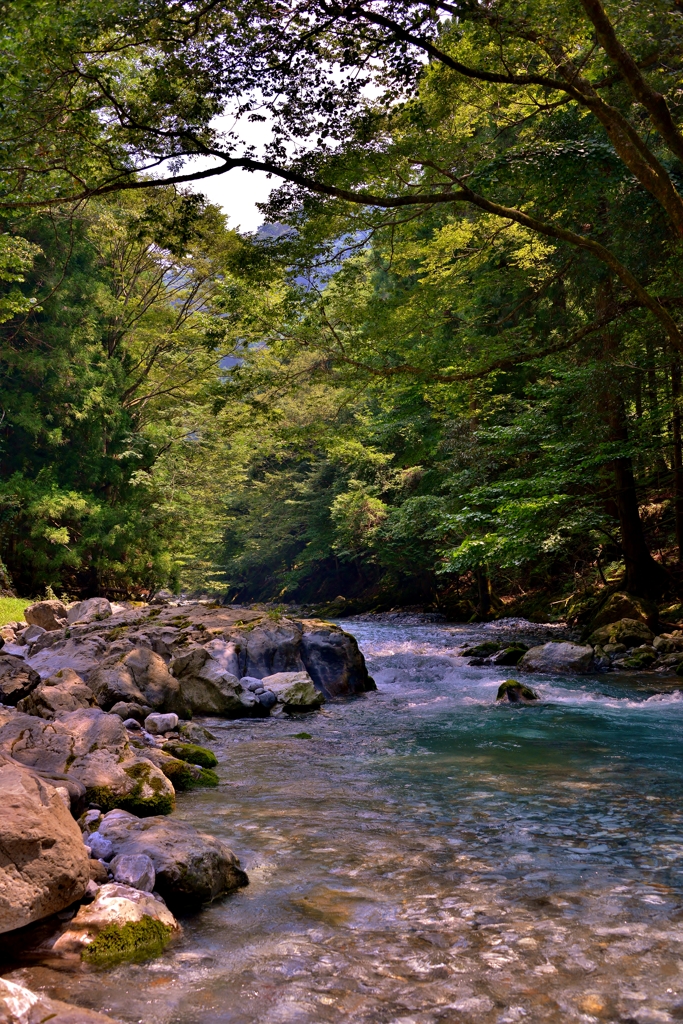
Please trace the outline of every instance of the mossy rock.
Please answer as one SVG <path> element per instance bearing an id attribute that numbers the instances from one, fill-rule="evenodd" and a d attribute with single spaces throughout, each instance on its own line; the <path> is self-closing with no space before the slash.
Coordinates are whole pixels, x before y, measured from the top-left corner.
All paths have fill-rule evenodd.
<path id="1" fill-rule="evenodd" d="M 594 617 L 609 598 L 610 593 L 606 591 L 599 592 L 593 591 L 572 595 L 567 602 L 564 612 L 564 616 L 569 625 L 587 625 Z"/>
<path id="2" fill-rule="evenodd" d="M 514 643 L 498 653 L 493 660 L 496 665 L 507 666 L 512 666 L 517 665 L 523 656 L 529 649 L 527 645 L 520 643 Z"/>
<path id="3" fill-rule="evenodd" d="M 649 651 L 641 651 L 635 650 L 629 657 L 620 662 L 620 667 L 635 670 L 642 670 L 650 668 L 659 657 L 656 653 Z"/>
<path id="4" fill-rule="evenodd" d="M 185 743 L 171 740 L 164 744 L 162 749 L 177 759 L 206 768 L 214 768 L 218 763 L 215 754 L 209 749 L 193 743 Z"/>
<path id="5" fill-rule="evenodd" d="M 461 656 L 476 657 L 488 657 L 502 649 L 502 645 L 499 643 L 491 641 L 487 641 L 473 647 L 465 648 L 460 652 Z"/>
<path id="6" fill-rule="evenodd" d="M 213 787 L 219 785 L 219 779 L 215 772 L 208 768 L 204 768 L 192 763 L 172 757 L 164 761 L 160 768 L 164 774 L 172 783 L 175 791 L 186 791 L 198 786 L 206 786 Z"/>
<path id="7" fill-rule="evenodd" d="M 591 633 L 587 642 L 593 646 L 609 644 L 623 644 L 627 647 L 635 647 L 645 643 L 652 643 L 654 635 L 647 625 L 639 620 L 625 618 L 616 622 L 603 625 Z"/>
<path id="8" fill-rule="evenodd" d="M 650 628 L 654 628 L 658 620 L 658 608 L 653 602 L 623 591 L 619 591 L 610 594 L 608 598 L 603 602 L 593 617 L 590 628 L 594 631 L 603 626 L 618 622 L 624 619 L 643 622 Z"/>
<path id="9" fill-rule="evenodd" d="M 106 927 L 82 952 L 82 959 L 89 963 L 99 966 L 111 966 L 126 961 L 141 961 L 160 955 L 172 937 L 173 931 L 169 926 L 150 917 L 145 917 L 137 922 L 127 922 L 122 925 L 113 924 Z"/>
<path id="10" fill-rule="evenodd" d="M 507 701 L 513 703 L 525 703 L 538 700 L 538 696 L 534 691 L 517 680 L 509 679 L 500 685 L 497 694 L 497 701 Z"/>

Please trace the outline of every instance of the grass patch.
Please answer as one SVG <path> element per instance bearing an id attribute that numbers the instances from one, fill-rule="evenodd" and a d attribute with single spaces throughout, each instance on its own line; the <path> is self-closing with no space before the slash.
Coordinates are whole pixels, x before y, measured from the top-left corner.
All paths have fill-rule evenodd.
<path id="1" fill-rule="evenodd" d="M 306 732 L 300 732 L 295 734 L 292 734 L 293 738 L 304 739 L 313 739 L 312 735 Z"/>
<path id="2" fill-rule="evenodd" d="M 12 621 L 23 621 L 25 608 L 34 603 L 32 599 L 27 599 L 7 597 L 0 597 L 0 627 Z"/>

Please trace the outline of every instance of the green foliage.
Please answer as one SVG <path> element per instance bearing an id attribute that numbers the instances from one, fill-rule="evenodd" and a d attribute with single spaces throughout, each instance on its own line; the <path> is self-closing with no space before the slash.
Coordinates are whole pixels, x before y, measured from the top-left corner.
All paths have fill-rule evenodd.
<path id="1" fill-rule="evenodd" d="M 476 588 L 483 615 L 490 587 L 517 593 L 613 567 L 641 590 L 662 586 L 647 548 L 672 561 L 676 517 L 683 537 L 683 481 L 679 467 L 683 204 L 681 197 L 680 13 L 673 2 L 636 0 L 609 13 L 632 59 L 626 72 L 591 21 L 587 4 L 500 1 L 460 6 L 450 19 L 420 0 L 401 5 L 384 0 L 348 13 L 315 0 L 289 6 L 254 0 L 213 4 L 23 2 L 0 5 L 3 14 L 0 278 L 0 552 L 20 592 L 143 596 L 163 586 L 225 589 L 236 599 L 330 601 L 341 595 L 372 605 L 471 599 Z M 267 209 L 289 229 L 246 240 L 227 231 L 217 210 L 170 187 L 143 193 L 162 163 L 175 176 L 188 156 L 238 152 L 234 136 L 219 137 L 215 117 L 232 104 L 273 121 L 274 141 L 259 165 L 286 177 Z M 628 76 L 637 67 L 668 110 L 674 130 L 662 128 L 645 89 L 634 95 Z M 86 207 L 62 203 L 75 196 L 89 196 Z"/>
<path id="2" fill-rule="evenodd" d="M 91 205 L 79 218 L 14 217 L 13 226 L 25 233 L 34 267 L 22 276 L 28 312 L 6 319 L 0 357 L 0 401 L 3 419 L 0 438 L 0 545 L 15 586 L 23 593 L 42 592 L 48 587 L 74 597 L 96 592 L 122 597 L 153 592 L 166 584 L 179 585 L 180 553 L 188 552 L 188 525 L 198 519 L 173 469 L 174 460 L 197 461 L 195 450 L 203 447 L 202 431 L 222 390 L 220 362 L 225 352 L 222 318 L 211 312 L 212 297 L 230 249 L 240 244 L 216 210 L 193 198 L 170 192 Z"/>

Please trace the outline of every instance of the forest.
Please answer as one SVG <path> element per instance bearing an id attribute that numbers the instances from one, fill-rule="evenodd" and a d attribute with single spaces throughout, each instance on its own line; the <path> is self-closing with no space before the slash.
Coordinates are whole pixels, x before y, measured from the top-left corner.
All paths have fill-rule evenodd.
<path id="1" fill-rule="evenodd" d="M 0 114 L 0 547 L 4 592 L 35 596 L 146 598 L 163 588 L 212 593 L 229 602 L 309 605 L 337 613 L 419 605 L 464 620 L 510 614 L 548 620 L 611 585 L 674 606 L 683 596 L 683 451 L 682 446 L 683 246 L 683 6 L 675 0 L 552 0 L 430 0 L 116 0 L 0 0 L 2 99 Z M 259 232 L 239 233 L 201 193 L 202 180 L 238 168 L 270 176 L 273 188 Z M 239 135 L 246 123 L 270 125 L 271 139 L 260 153 Z"/>

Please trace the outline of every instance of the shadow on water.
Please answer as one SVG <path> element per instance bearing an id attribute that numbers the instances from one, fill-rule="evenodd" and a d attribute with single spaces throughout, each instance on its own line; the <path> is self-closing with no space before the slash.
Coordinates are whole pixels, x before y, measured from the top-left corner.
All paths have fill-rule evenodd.
<path id="1" fill-rule="evenodd" d="M 513 669 L 469 668 L 454 653 L 468 631 L 435 626 L 410 627 L 353 624 L 380 691 L 346 703 L 333 703 L 307 721 L 213 722 L 222 786 L 179 798 L 178 815 L 231 843 L 249 872 L 251 886 L 184 921 L 184 938 L 156 961 L 106 972 L 61 970 L 50 962 L 23 967 L 15 974 L 59 997 L 111 1012 L 125 1021 L 158 1024 L 349 1021 L 416 1024 L 444 1021 L 634 1021 L 643 1023 L 683 1019 L 682 818 L 683 700 L 649 679 L 537 677 L 538 706 L 495 706 L 497 686 Z"/>

